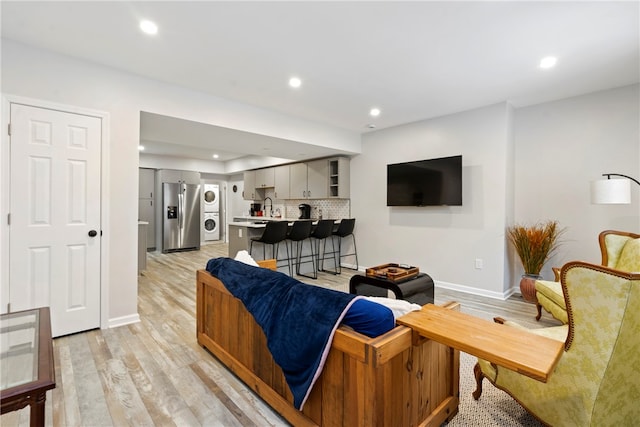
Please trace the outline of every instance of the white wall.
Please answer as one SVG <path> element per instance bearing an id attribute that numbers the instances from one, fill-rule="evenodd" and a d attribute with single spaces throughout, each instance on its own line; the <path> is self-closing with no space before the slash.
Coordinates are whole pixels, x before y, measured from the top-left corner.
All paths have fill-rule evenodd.
<path id="1" fill-rule="evenodd" d="M 143 78 L 91 63 L 36 49 L 2 39 L 2 89 L 4 93 L 109 112 L 111 125 L 109 147 L 110 164 L 109 177 L 110 201 L 108 230 L 111 234 L 109 257 L 111 265 L 103 266 L 109 270 L 110 283 L 104 285 L 108 287 L 110 324 L 117 324 L 118 319 L 136 318 L 137 313 L 137 214 L 138 150 L 140 127 L 140 112 L 145 111 L 307 143 L 323 145 L 353 152 L 360 152 L 360 138 L 357 134 L 269 111 L 233 102 Z"/>
<path id="2" fill-rule="evenodd" d="M 567 230 L 564 243 L 542 272 L 545 277 L 552 278 L 551 268 L 572 260 L 601 261 L 596 235 L 602 230 L 615 229 L 640 232 L 640 186 L 632 184 L 632 205 L 591 205 L 589 198 L 589 181 L 601 178 L 601 173 L 620 173 L 640 179 L 640 106 L 639 85 L 634 85 L 514 110 L 505 103 L 370 133 L 363 136 L 363 152 L 351 160 L 352 208 L 355 217 L 360 264 L 366 266 L 395 262 L 414 264 L 430 274 L 440 285 L 490 296 L 508 295 L 511 287 L 517 287 L 523 269 L 505 240 L 505 227 L 515 222 L 529 223 L 556 218 Z M 463 207 L 386 208 L 386 163 L 463 154 Z M 476 258 L 483 259 L 484 268 L 478 271 L 473 264 Z"/>
<path id="3" fill-rule="evenodd" d="M 640 85 L 633 85 L 524 108 L 518 109 L 515 118 L 515 181 L 516 185 L 515 210 L 517 220 L 527 222 L 548 219 L 556 219 L 567 228 L 563 243 L 556 256 L 545 268 L 547 277 L 553 277 L 550 271 L 551 266 L 560 266 L 571 260 L 583 260 L 596 263 L 600 262 L 600 253 L 597 236 L 602 230 L 611 229 L 640 232 L 640 186 L 632 183 L 632 203 L 628 205 L 591 205 L 590 200 L 590 181 L 600 179 L 603 173 L 620 173 L 640 179 Z"/>
<path id="4" fill-rule="evenodd" d="M 502 298 L 510 285 L 504 280 L 505 251 L 504 228 L 506 220 L 510 144 L 509 122 L 511 108 L 507 103 L 501 104 L 370 133 L 363 136 L 363 153 L 351 159 L 351 194 L 353 215 L 356 219 L 357 245 L 360 265 L 369 266 L 392 262 L 413 264 L 431 275 L 441 285 L 462 289 L 473 286 L 475 292 Z M 463 207 L 386 207 L 386 164 L 448 156 L 463 154 Z M 482 259 L 484 266 L 481 270 L 475 268 L 475 259 Z"/>

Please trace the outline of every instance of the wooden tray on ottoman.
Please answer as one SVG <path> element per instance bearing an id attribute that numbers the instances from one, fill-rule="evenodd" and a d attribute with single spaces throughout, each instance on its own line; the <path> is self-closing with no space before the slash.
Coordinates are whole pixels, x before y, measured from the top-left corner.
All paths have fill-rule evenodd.
<path id="1" fill-rule="evenodd" d="M 407 280 L 417 276 L 419 273 L 419 268 L 410 266 L 395 264 L 394 262 L 381 265 L 366 269 L 366 275 L 386 279 L 393 282 L 398 282 Z"/>

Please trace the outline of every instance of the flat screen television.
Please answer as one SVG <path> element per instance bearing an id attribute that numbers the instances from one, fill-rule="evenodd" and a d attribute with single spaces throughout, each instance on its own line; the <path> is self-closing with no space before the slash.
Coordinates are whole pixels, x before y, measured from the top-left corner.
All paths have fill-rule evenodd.
<path id="1" fill-rule="evenodd" d="M 462 155 L 455 156 L 400 163 L 387 165 L 387 206 L 462 206 Z"/>

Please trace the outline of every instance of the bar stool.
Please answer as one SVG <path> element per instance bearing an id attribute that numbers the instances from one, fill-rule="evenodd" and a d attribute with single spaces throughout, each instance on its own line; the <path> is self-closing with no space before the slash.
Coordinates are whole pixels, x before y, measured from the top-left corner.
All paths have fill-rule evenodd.
<path id="1" fill-rule="evenodd" d="M 302 220 L 298 221 L 294 221 L 292 226 L 287 235 L 287 241 L 291 247 L 289 251 L 290 255 L 293 256 L 293 243 L 296 242 L 295 260 L 296 274 L 308 277 L 312 277 L 300 273 L 300 266 L 302 257 L 303 245 L 304 241 L 310 238 L 312 230 L 312 222 L 309 220 Z M 311 245 L 311 261 L 313 270 L 315 271 L 315 262 L 313 256 L 313 248 Z M 290 274 L 293 278 L 293 269 L 291 265 L 290 270 Z"/>
<path id="2" fill-rule="evenodd" d="M 316 265 L 317 269 L 314 273 L 315 278 L 317 278 L 317 271 L 322 271 L 334 274 L 340 274 L 337 270 L 338 264 L 335 257 L 336 252 L 332 237 L 334 222 L 331 218 L 326 220 L 319 220 L 310 237 L 314 239 L 316 250 L 315 249 Z M 327 259 L 326 244 L 326 238 L 331 238 L 332 247 L 333 251 L 331 252 L 334 263 L 336 270 L 334 271 L 324 269 L 324 260 Z M 323 241 L 322 255 L 321 257 L 320 245 L 320 241 Z"/>
<path id="3" fill-rule="evenodd" d="M 357 251 L 355 237 L 353 233 L 355 225 L 355 218 L 348 219 L 342 219 L 339 224 L 337 230 L 333 232 L 333 237 L 338 237 L 338 254 L 337 258 L 338 260 L 336 268 L 339 274 L 341 271 L 341 259 L 344 257 L 356 255 L 355 256 L 356 265 L 355 270 L 358 270 L 358 264 Z M 354 252 L 346 254 L 342 254 L 341 248 L 343 238 L 347 237 L 351 236 L 353 239 Z"/>
<path id="4" fill-rule="evenodd" d="M 252 250 L 254 242 L 263 244 L 263 259 L 266 259 L 266 246 L 271 244 L 273 257 L 276 261 L 276 267 L 278 267 L 277 262 L 286 260 L 290 272 L 291 270 L 290 257 L 288 247 L 285 241 L 285 246 L 287 253 L 287 259 L 278 259 L 279 247 L 279 243 L 283 242 L 287 237 L 287 233 L 288 225 L 287 221 L 268 221 L 264 231 L 260 237 L 251 238 L 249 252 L 252 256 Z"/>

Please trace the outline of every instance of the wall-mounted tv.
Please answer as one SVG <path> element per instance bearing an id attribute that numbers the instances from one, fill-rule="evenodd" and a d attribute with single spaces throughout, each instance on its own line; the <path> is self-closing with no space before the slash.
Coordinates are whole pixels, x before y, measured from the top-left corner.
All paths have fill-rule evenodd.
<path id="1" fill-rule="evenodd" d="M 447 157 L 400 163 L 387 165 L 387 206 L 462 206 L 462 155 Z"/>

